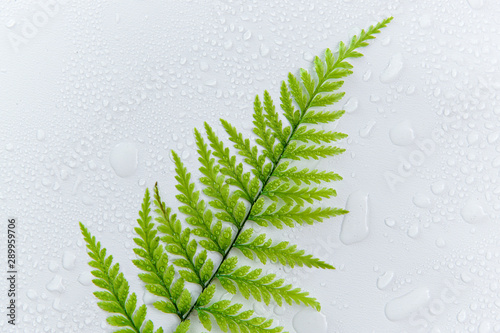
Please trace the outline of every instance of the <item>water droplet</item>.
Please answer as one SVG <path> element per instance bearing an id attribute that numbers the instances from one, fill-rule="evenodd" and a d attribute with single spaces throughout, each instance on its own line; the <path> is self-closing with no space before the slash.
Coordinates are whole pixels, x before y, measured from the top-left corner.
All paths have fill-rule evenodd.
<path id="1" fill-rule="evenodd" d="M 397 78 L 402 69 L 403 65 L 403 58 L 401 53 L 397 53 L 392 56 L 389 63 L 387 67 L 384 71 L 380 76 L 380 81 L 384 83 L 389 83 L 395 81 Z"/>
<path id="2" fill-rule="evenodd" d="M 327 333 L 327 325 L 326 316 L 321 313 L 316 311 L 312 309 L 307 308 L 300 311 L 294 316 L 293 321 L 293 326 L 296 332 L 297 333 L 312 333 L 310 332 L 319 333 Z"/>
<path id="3" fill-rule="evenodd" d="M 48 267 L 50 271 L 55 273 L 56 272 L 58 271 L 59 267 L 58 263 L 56 261 L 52 260 L 49 263 Z"/>
<path id="4" fill-rule="evenodd" d="M 63 283 L 62 277 L 59 275 L 55 275 L 53 279 L 46 285 L 46 289 L 49 291 L 53 292 L 57 292 L 61 293 L 64 292 L 65 289 Z"/>
<path id="5" fill-rule="evenodd" d="M 268 45 L 262 44 L 261 44 L 260 48 L 260 52 L 261 56 L 265 57 L 266 56 L 268 55 L 270 51 L 269 47 L 266 46 Z"/>
<path id="6" fill-rule="evenodd" d="M 394 272 L 392 271 L 387 271 L 382 275 L 378 277 L 377 282 L 377 288 L 379 288 L 381 290 L 385 289 L 392 281 L 394 277 Z"/>
<path id="7" fill-rule="evenodd" d="M 424 15 L 422 15 L 419 19 L 419 23 L 422 28 L 427 28 L 431 26 L 432 25 L 432 21 L 430 16 L 426 14 Z"/>
<path id="8" fill-rule="evenodd" d="M 91 285 L 92 281 L 93 277 L 94 278 L 92 274 L 91 273 L 87 271 L 80 274 L 78 278 L 79 283 L 85 286 L 87 286 Z"/>
<path id="9" fill-rule="evenodd" d="M 419 232 L 419 228 L 418 224 L 414 224 L 409 227 L 407 232 L 408 236 L 412 238 L 416 238 L 418 236 Z"/>
<path id="10" fill-rule="evenodd" d="M 396 225 L 396 221 L 394 219 L 389 217 L 390 218 L 387 218 L 384 220 L 385 224 L 389 227 L 394 227 Z"/>
<path id="11" fill-rule="evenodd" d="M 37 292 L 35 290 L 31 289 L 30 288 L 27 292 L 27 297 L 31 300 L 36 300 L 38 296 Z"/>
<path id="12" fill-rule="evenodd" d="M 446 183 L 443 181 L 436 181 L 438 182 L 434 182 L 431 186 L 431 190 L 435 195 L 439 195 L 443 193 L 446 187 Z"/>
<path id="13" fill-rule="evenodd" d="M 467 318 L 467 314 L 465 310 L 462 310 L 458 313 L 457 318 L 458 322 L 462 323 L 465 322 L 466 318 Z"/>
<path id="14" fill-rule="evenodd" d="M 491 333 L 492 331 L 492 326 L 490 322 L 488 321 L 484 321 L 479 325 L 478 332 L 479 333 Z"/>
<path id="15" fill-rule="evenodd" d="M 366 238 L 369 234 L 368 217 L 368 193 L 361 191 L 356 191 L 349 196 L 346 205 L 346 209 L 351 212 L 344 216 L 340 234 L 340 239 L 344 244 L 348 245 L 359 242 Z"/>
<path id="16" fill-rule="evenodd" d="M 386 304 L 385 309 L 385 314 L 388 319 L 392 321 L 398 321 L 407 318 L 410 314 L 418 309 L 427 303 L 430 299 L 430 290 L 426 287 L 421 287 L 413 290 L 406 294 L 399 297 L 393 299 Z"/>
<path id="17" fill-rule="evenodd" d="M 353 97 L 352 97 L 344 104 L 343 109 L 348 113 L 350 113 L 354 111 L 358 108 L 359 102 L 357 98 Z"/>
<path id="18" fill-rule="evenodd" d="M 73 269 L 75 267 L 75 263 L 76 257 L 74 253 L 67 251 L 65 252 L 64 252 L 62 260 L 62 265 L 64 269 L 69 270 Z"/>
<path id="19" fill-rule="evenodd" d="M 37 130 L 37 140 L 39 141 L 43 141 L 45 138 L 45 133 L 42 129 L 38 129 L 40 130 Z"/>
<path id="20" fill-rule="evenodd" d="M 360 137 L 364 138 L 368 137 L 371 132 L 371 131 L 376 123 L 376 121 L 375 120 L 371 120 L 364 128 L 359 131 L 359 133 Z"/>
<path id="21" fill-rule="evenodd" d="M 391 129 L 389 135 L 391 140 L 395 145 L 404 146 L 411 144 L 414 141 L 415 137 L 414 131 L 409 121 L 405 121 L 398 124 Z"/>
<path id="22" fill-rule="evenodd" d="M 481 9 L 484 5 L 484 0 L 467 0 L 469 4 L 469 6 L 473 9 Z"/>
<path id="23" fill-rule="evenodd" d="M 428 208 L 431 206 L 431 202 L 430 198 L 422 193 L 416 193 L 413 198 L 413 202 L 417 207 L 424 208 Z"/>
<path id="24" fill-rule="evenodd" d="M 442 248 L 446 246 L 446 241 L 441 237 L 440 237 L 436 239 L 435 243 L 437 247 Z"/>
<path id="25" fill-rule="evenodd" d="M 468 200 L 461 210 L 460 213 L 463 219 L 468 223 L 475 224 L 483 221 L 487 219 L 487 215 L 485 212 L 483 207 L 477 202 L 473 200 Z"/>
<path id="26" fill-rule="evenodd" d="M 128 143 L 124 142 L 116 145 L 111 152 L 109 160 L 112 167 L 117 175 L 124 178 L 130 176 L 135 173 L 138 163 L 138 150 L 133 143 Z"/>

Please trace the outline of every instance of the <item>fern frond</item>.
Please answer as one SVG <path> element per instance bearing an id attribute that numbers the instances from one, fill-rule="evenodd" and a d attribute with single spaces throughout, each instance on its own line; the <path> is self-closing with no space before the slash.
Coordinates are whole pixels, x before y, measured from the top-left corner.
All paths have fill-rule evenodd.
<path id="1" fill-rule="evenodd" d="M 155 184 L 154 195 L 154 203 L 157 208 L 155 211 L 159 216 L 155 218 L 160 224 L 157 230 L 165 235 L 160 239 L 167 244 L 165 248 L 167 252 L 183 257 L 172 262 L 179 267 L 189 269 L 180 271 L 181 275 L 186 281 L 203 285 L 202 279 L 200 275 L 200 265 L 195 262 L 200 259 L 204 265 L 203 252 L 195 258 L 197 246 L 195 240 L 190 241 L 190 228 L 183 228 L 181 222 L 177 219 L 176 214 L 171 214 L 171 208 L 167 208 L 165 204 L 161 199 L 157 184 Z"/>
<path id="2" fill-rule="evenodd" d="M 279 229 L 283 228 L 283 224 L 289 227 L 294 227 L 296 223 L 300 225 L 305 224 L 312 224 L 315 222 L 321 222 L 326 218 L 342 215 L 347 213 L 346 209 L 327 207 L 326 208 L 320 207 L 315 208 L 309 207 L 302 210 L 300 206 L 294 205 L 286 205 L 277 209 L 276 203 L 273 203 L 264 210 L 254 209 L 249 217 L 249 219 L 266 228 L 270 223 Z"/>
<path id="3" fill-rule="evenodd" d="M 285 152 L 283 153 L 282 157 L 294 160 L 307 159 L 311 158 L 316 160 L 330 156 L 334 156 L 342 153 L 346 150 L 337 147 L 327 146 L 317 146 L 301 145 L 297 145 L 296 142 L 291 142 Z"/>
<path id="4" fill-rule="evenodd" d="M 140 247 L 133 250 L 141 259 L 132 260 L 135 265 L 146 273 L 139 274 L 139 278 L 146 284 L 146 289 L 153 294 L 165 299 L 154 304 L 156 308 L 166 313 L 175 313 L 181 318 L 183 314 L 178 305 L 178 299 L 174 298 L 170 289 L 174 278 L 174 268 L 169 263 L 168 255 L 164 251 L 163 246 L 159 244 L 160 239 L 157 235 L 157 231 L 150 215 L 150 194 L 148 189 L 146 189 L 142 205 L 142 209 L 139 213 L 140 218 L 137 220 L 139 227 L 134 228 L 136 232 L 141 238 L 134 238 L 134 242 Z"/>
<path id="5" fill-rule="evenodd" d="M 174 332 L 175 333 L 187 333 L 189 331 L 190 325 L 190 320 L 185 320 L 187 321 L 183 321 L 179 324 Z"/>
<path id="6" fill-rule="evenodd" d="M 92 259 L 89 263 L 90 266 L 97 269 L 90 272 L 97 278 L 92 281 L 96 286 L 104 290 L 95 292 L 94 295 L 100 300 L 97 304 L 102 310 L 115 314 L 107 317 L 107 321 L 111 326 L 125 327 L 115 332 L 149 333 L 154 331 L 154 325 L 150 320 L 146 321 L 146 306 L 142 305 L 137 308 L 137 297 L 135 293 L 129 293 L 129 283 L 120 271 L 118 263 L 113 264 L 113 259 L 112 255 L 106 256 L 106 249 L 101 247 L 101 243 L 96 241 L 96 239 L 80 221 L 80 229 L 86 243 L 89 257 Z M 160 327 L 155 333 L 162 333 L 163 329 Z"/>
<path id="7" fill-rule="evenodd" d="M 248 258 L 253 260 L 258 257 L 262 264 L 266 264 L 269 259 L 272 262 L 278 262 L 283 265 L 293 267 L 298 266 L 302 267 L 302 266 L 326 269 L 334 269 L 334 267 L 327 263 L 309 254 L 305 254 L 305 250 L 298 250 L 296 245 L 292 245 L 287 241 L 283 241 L 275 245 L 272 245 L 273 241 L 270 239 L 266 239 L 266 234 L 260 234 L 255 239 L 250 240 L 254 231 L 253 229 L 249 228 L 240 234 L 234 246 L 234 247 L 238 249 Z"/>
<path id="8" fill-rule="evenodd" d="M 329 198 L 332 196 L 336 196 L 336 191 L 330 188 L 300 187 L 277 179 L 270 182 L 262 192 L 263 195 L 274 201 L 280 199 L 287 205 L 291 205 L 296 204 L 300 206 L 304 206 L 305 202 L 312 203 L 316 200 L 321 200 L 324 198 Z"/>
<path id="9" fill-rule="evenodd" d="M 198 148 L 199 160 L 201 164 L 200 171 L 204 176 L 200 178 L 200 182 L 207 187 L 203 191 L 206 196 L 215 199 L 208 203 L 211 207 L 224 211 L 216 213 L 216 217 L 221 220 L 229 222 L 237 226 L 241 223 L 241 216 L 238 220 L 234 213 L 239 197 L 238 193 L 231 193 L 229 185 L 225 183 L 225 176 L 221 174 L 219 165 L 215 164 L 215 160 L 212 156 L 212 152 L 197 129 L 195 129 L 195 136 L 196 144 Z"/>
<path id="10" fill-rule="evenodd" d="M 229 149 L 225 147 L 224 143 L 219 139 L 208 123 L 205 123 L 205 129 L 212 148 L 214 150 L 213 155 L 217 158 L 220 165 L 220 172 L 229 178 L 225 179 L 229 185 L 233 185 L 240 189 L 239 194 L 249 202 L 253 201 L 252 200 L 251 192 L 249 188 L 250 176 L 249 172 L 244 173 L 243 164 L 236 161 L 236 156 L 232 156 Z"/>
<path id="11" fill-rule="evenodd" d="M 212 227 L 213 217 L 210 210 L 206 210 L 206 206 L 204 200 L 201 200 L 199 191 L 195 191 L 195 184 L 191 180 L 191 174 L 187 172 L 187 170 L 180 158 L 174 151 L 172 153 L 176 168 L 176 179 L 178 183 L 176 187 L 180 193 L 176 197 L 183 205 L 179 206 L 179 211 L 187 215 L 186 222 L 195 228 L 192 229 L 193 234 L 205 238 L 204 247 L 210 250 L 214 250 L 218 252 L 223 253 L 222 249 L 217 242 L 217 237 L 213 232 L 211 228 Z"/>
<path id="12" fill-rule="evenodd" d="M 237 291 L 236 285 L 242 295 L 248 300 L 251 295 L 255 300 L 264 302 L 267 306 L 273 298 L 278 305 L 282 306 L 284 301 L 290 305 L 294 302 L 298 304 L 303 304 L 314 308 L 319 311 L 321 307 L 318 301 L 314 298 L 310 297 L 308 292 L 304 292 L 298 288 L 294 288 L 289 284 L 284 286 L 284 279 L 277 279 L 275 274 L 262 275 L 262 268 L 251 270 L 250 266 L 237 267 L 237 257 L 230 257 L 225 260 L 216 276 L 225 290 L 235 295 Z"/>
<path id="13" fill-rule="evenodd" d="M 237 258 L 230 255 L 235 247 L 250 259 L 258 258 L 264 265 L 269 261 L 292 267 L 299 266 L 333 269 L 329 264 L 284 241 L 275 244 L 263 234 L 253 237 L 254 229 L 245 227 L 248 220 L 265 227 L 271 224 L 278 228 L 321 222 L 325 219 L 347 213 L 343 208 L 313 207 L 314 202 L 337 195 L 334 189 L 310 185 L 343 179 L 337 174 L 330 171 L 300 169 L 292 164 L 294 160 L 318 159 L 343 153 L 344 149 L 329 145 L 347 137 L 342 133 L 308 127 L 308 125 L 327 124 L 337 120 L 344 114 L 344 110 L 332 111 L 323 109 L 339 101 L 345 94 L 339 90 L 343 85 L 342 78 L 352 74 L 352 66 L 347 59 L 363 56 L 357 49 L 368 45 L 368 41 L 393 19 L 388 18 L 353 37 L 348 44 L 341 42 L 336 53 L 327 48 L 322 59 L 315 57 L 313 70 L 300 69 L 298 75 L 290 73 L 280 88 L 280 113 L 268 91 L 264 91 L 262 103 L 258 96 L 254 100 L 253 132 L 256 136 L 255 144 L 227 121 L 220 120 L 234 146 L 229 149 L 208 124 L 204 124 L 207 140 L 195 129 L 196 144 L 200 163 L 202 191 L 209 199 L 205 201 L 178 155 L 173 152 L 180 209 L 190 227 L 184 227 L 179 219 L 161 199 L 157 185 L 155 185 L 154 198 L 157 226 L 152 222 L 149 191 L 147 191 L 139 214 L 135 252 L 139 258 L 133 263 L 144 272 L 138 275 L 150 292 L 163 298 L 153 305 L 164 312 L 177 314 L 181 321 L 174 333 L 188 333 L 190 313 L 197 311 L 199 319 L 207 330 L 211 330 L 214 319 L 223 332 L 240 333 L 278 333 L 283 331 L 283 327 L 272 327 L 272 320 L 253 316 L 253 311 L 240 311 L 243 305 L 224 300 L 212 303 L 216 288 L 213 280 L 219 280 L 225 289 L 236 294 L 237 290 L 246 298 L 252 297 L 267 304 L 273 299 L 279 305 L 297 303 L 320 309 L 320 303 L 306 292 L 287 284 L 273 274 L 263 274 L 261 269 L 252 269 L 248 266 L 237 267 Z M 84 226 L 80 224 L 92 261 L 88 264 L 94 268 L 94 284 L 105 290 L 94 293 L 100 299 L 99 306 L 109 312 L 117 314 L 107 318 L 110 324 L 124 327 L 120 333 L 151 333 L 154 329 L 152 322 L 145 319 L 147 309 L 144 305 L 137 307 L 137 296 L 129 293 L 129 285 L 112 259 Z M 186 286 L 187 282 L 201 286 L 201 294 L 195 298 Z M 223 257 L 216 265 L 210 255 L 217 253 Z M 164 332 L 161 326 L 156 333 Z"/>
<path id="14" fill-rule="evenodd" d="M 313 142 L 317 144 L 323 143 L 329 143 L 337 141 L 343 139 L 347 137 L 347 135 L 342 133 L 336 132 L 326 131 L 322 130 L 310 129 L 304 126 L 298 128 L 298 130 L 293 134 L 292 140 L 296 141 L 300 141 L 306 143 Z"/>
<path id="15" fill-rule="evenodd" d="M 229 140 L 235 143 L 234 146 L 237 151 L 241 155 L 245 157 L 244 161 L 252 167 L 252 171 L 257 178 L 252 179 L 254 183 L 250 185 L 250 194 L 252 197 L 257 194 L 261 184 L 259 180 L 264 181 L 266 176 L 263 171 L 264 166 L 266 161 L 266 154 L 260 154 L 257 147 L 251 144 L 249 139 L 244 139 L 242 134 L 237 131 L 235 127 L 225 120 L 221 119 L 221 123 L 229 136 Z"/>
<path id="16" fill-rule="evenodd" d="M 237 333 L 241 332 L 264 333 L 279 333 L 283 331 L 283 327 L 277 327 L 271 328 L 273 320 L 260 317 L 252 317 L 254 312 L 253 310 L 248 310 L 241 312 L 242 304 L 237 303 L 233 304 L 228 300 L 221 300 L 207 307 L 198 307 L 196 308 L 199 318 L 205 329 L 212 331 L 211 315 L 215 320 L 220 328 L 223 332 L 232 332 Z"/>
<path id="17" fill-rule="evenodd" d="M 294 166 L 289 168 L 289 163 L 290 162 L 286 161 L 281 163 L 275 171 L 273 176 L 279 179 L 287 181 L 292 181 L 299 185 L 303 182 L 308 185 L 309 185 L 313 182 L 318 184 L 322 182 L 326 182 L 342 180 L 341 176 L 333 172 L 326 171 L 310 170 L 306 168 L 299 170 Z"/>
<path id="18" fill-rule="evenodd" d="M 283 150 L 283 145 L 276 138 L 273 134 L 271 128 L 269 127 L 263 112 L 264 112 L 264 108 L 260 100 L 258 94 L 254 101 L 254 112 L 253 116 L 254 120 L 253 122 L 254 126 L 253 131 L 257 136 L 256 143 L 262 147 L 264 153 L 272 163 L 276 163 L 280 156 Z M 263 174 L 268 175 L 272 168 L 272 164 L 269 163 L 265 166 Z M 290 106 L 292 108 L 294 107 Z"/>
<path id="19" fill-rule="evenodd" d="M 338 120 L 345 113 L 344 109 L 339 111 L 309 111 L 302 119 L 302 124 L 316 124 L 329 123 Z"/>

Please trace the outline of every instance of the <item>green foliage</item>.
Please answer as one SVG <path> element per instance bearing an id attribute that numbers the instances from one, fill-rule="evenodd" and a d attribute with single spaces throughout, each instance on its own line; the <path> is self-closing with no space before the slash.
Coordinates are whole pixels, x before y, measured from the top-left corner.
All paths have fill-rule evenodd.
<path id="1" fill-rule="evenodd" d="M 241 333 L 280 333 L 284 327 L 273 327 L 271 319 L 255 316 L 252 310 L 242 310 L 244 305 L 227 300 L 213 301 L 217 280 L 225 291 L 268 304 L 272 302 L 280 305 L 297 303 L 320 310 L 320 303 L 307 292 L 293 286 L 274 274 L 263 274 L 262 269 L 239 265 L 234 249 L 238 249 L 243 255 L 262 264 L 273 263 L 291 267 L 302 266 L 334 270 L 333 266 L 286 241 L 274 242 L 263 233 L 257 234 L 252 224 L 267 227 L 273 226 L 279 229 L 312 224 L 347 213 L 345 209 L 315 205 L 320 201 L 336 196 L 336 191 L 322 184 L 343 179 L 335 172 L 299 167 L 294 161 L 322 158 L 339 154 L 345 150 L 331 145 L 347 135 L 319 128 L 315 125 L 332 123 L 345 114 L 343 110 L 335 111 L 327 109 L 345 95 L 338 90 L 343 86 L 342 78 L 351 74 L 352 65 L 346 59 L 360 57 L 359 48 L 367 46 L 369 40 L 393 19 L 388 18 L 353 37 L 348 45 L 341 42 L 336 54 L 327 48 L 323 59 L 315 57 L 313 70 L 300 69 L 299 75 L 289 73 L 287 80 L 281 83 L 279 111 L 268 90 L 254 99 L 253 130 L 255 141 L 247 138 L 225 119 L 220 121 L 233 148 L 220 138 L 210 124 L 204 123 L 205 136 L 195 128 L 194 134 L 199 157 L 201 177 L 196 183 L 176 152 L 172 153 L 175 167 L 179 205 L 176 212 L 162 201 L 159 189 L 155 183 L 153 199 L 146 189 L 137 224 L 134 253 L 138 256 L 133 262 L 142 272 L 138 275 L 148 291 L 159 298 L 153 305 L 157 310 L 177 316 L 181 320 L 174 333 L 187 333 L 190 328 L 190 315 L 195 311 L 205 329 L 211 331 L 215 322 L 223 332 Z M 129 285 L 112 258 L 80 222 L 81 230 L 89 250 L 94 284 L 102 290 L 93 294 L 99 299 L 98 306 L 110 314 L 108 324 L 122 327 L 117 332 L 154 332 L 153 322 L 146 320 L 146 305 L 137 306 L 137 296 L 129 291 Z M 150 215 L 153 202 L 155 218 Z M 155 332 L 164 332 L 160 326 Z"/>

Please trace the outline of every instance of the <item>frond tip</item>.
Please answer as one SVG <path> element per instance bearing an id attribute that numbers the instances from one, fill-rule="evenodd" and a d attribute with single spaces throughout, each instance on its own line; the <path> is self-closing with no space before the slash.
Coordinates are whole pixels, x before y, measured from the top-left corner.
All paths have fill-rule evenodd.
<path id="1" fill-rule="evenodd" d="M 97 269 L 90 272 L 96 277 L 92 282 L 98 287 L 104 290 L 95 292 L 94 295 L 99 299 L 98 306 L 105 311 L 114 314 L 107 317 L 107 322 L 113 326 L 125 327 L 119 332 L 136 333 L 152 333 L 154 329 L 154 325 L 150 320 L 146 321 L 146 314 L 147 310 L 144 304 L 137 308 L 137 297 L 135 293 L 129 293 L 129 284 L 120 271 L 118 263 L 113 264 L 113 256 L 106 256 L 106 249 L 101 247 L 101 245 L 80 221 L 80 228 L 88 249 L 88 254 L 91 259 L 89 265 Z M 155 333 L 163 333 L 161 326 Z"/>

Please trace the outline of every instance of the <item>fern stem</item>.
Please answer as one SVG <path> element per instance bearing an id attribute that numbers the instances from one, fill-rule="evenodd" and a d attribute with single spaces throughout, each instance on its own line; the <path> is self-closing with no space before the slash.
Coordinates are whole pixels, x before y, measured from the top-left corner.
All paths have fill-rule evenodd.
<path id="1" fill-rule="evenodd" d="M 318 78 L 318 83 L 314 91 L 310 95 L 306 104 L 301 113 L 299 120 L 292 130 L 280 154 L 262 185 L 261 189 L 250 202 L 250 206 L 245 217 L 241 223 L 235 236 L 214 273 L 210 279 L 202 287 L 202 292 L 208 287 L 217 276 L 222 265 L 229 255 L 242 231 L 251 214 L 252 209 L 255 203 L 262 195 L 266 186 L 269 182 L 275 171 L 279 165 L 295 133 L 302 123 L 303 119 L 310 107 L 311 103 L 318 94 L 322 85 L 327 81 L 329 76 L 345 59 L 350 57 L 352 52 L 359 47 L 362 47 L 366 45 L 366 41 L 373 38 L 373 34 L 378 33 L 380 29 L 386 26 L 392 19 L 392 16 L 371 27 L 366 32 L 363 30 L 359 37 L 353 44 L 354 39 L 350 43 L 348 48 L 343 52 L 339 53 L 337 59 L 332 67 L 322 78 Z M 194 304 L 181 320 L 183 321 L 187 319 L 193 310 L 197 309 L 196 301 Z"/>

